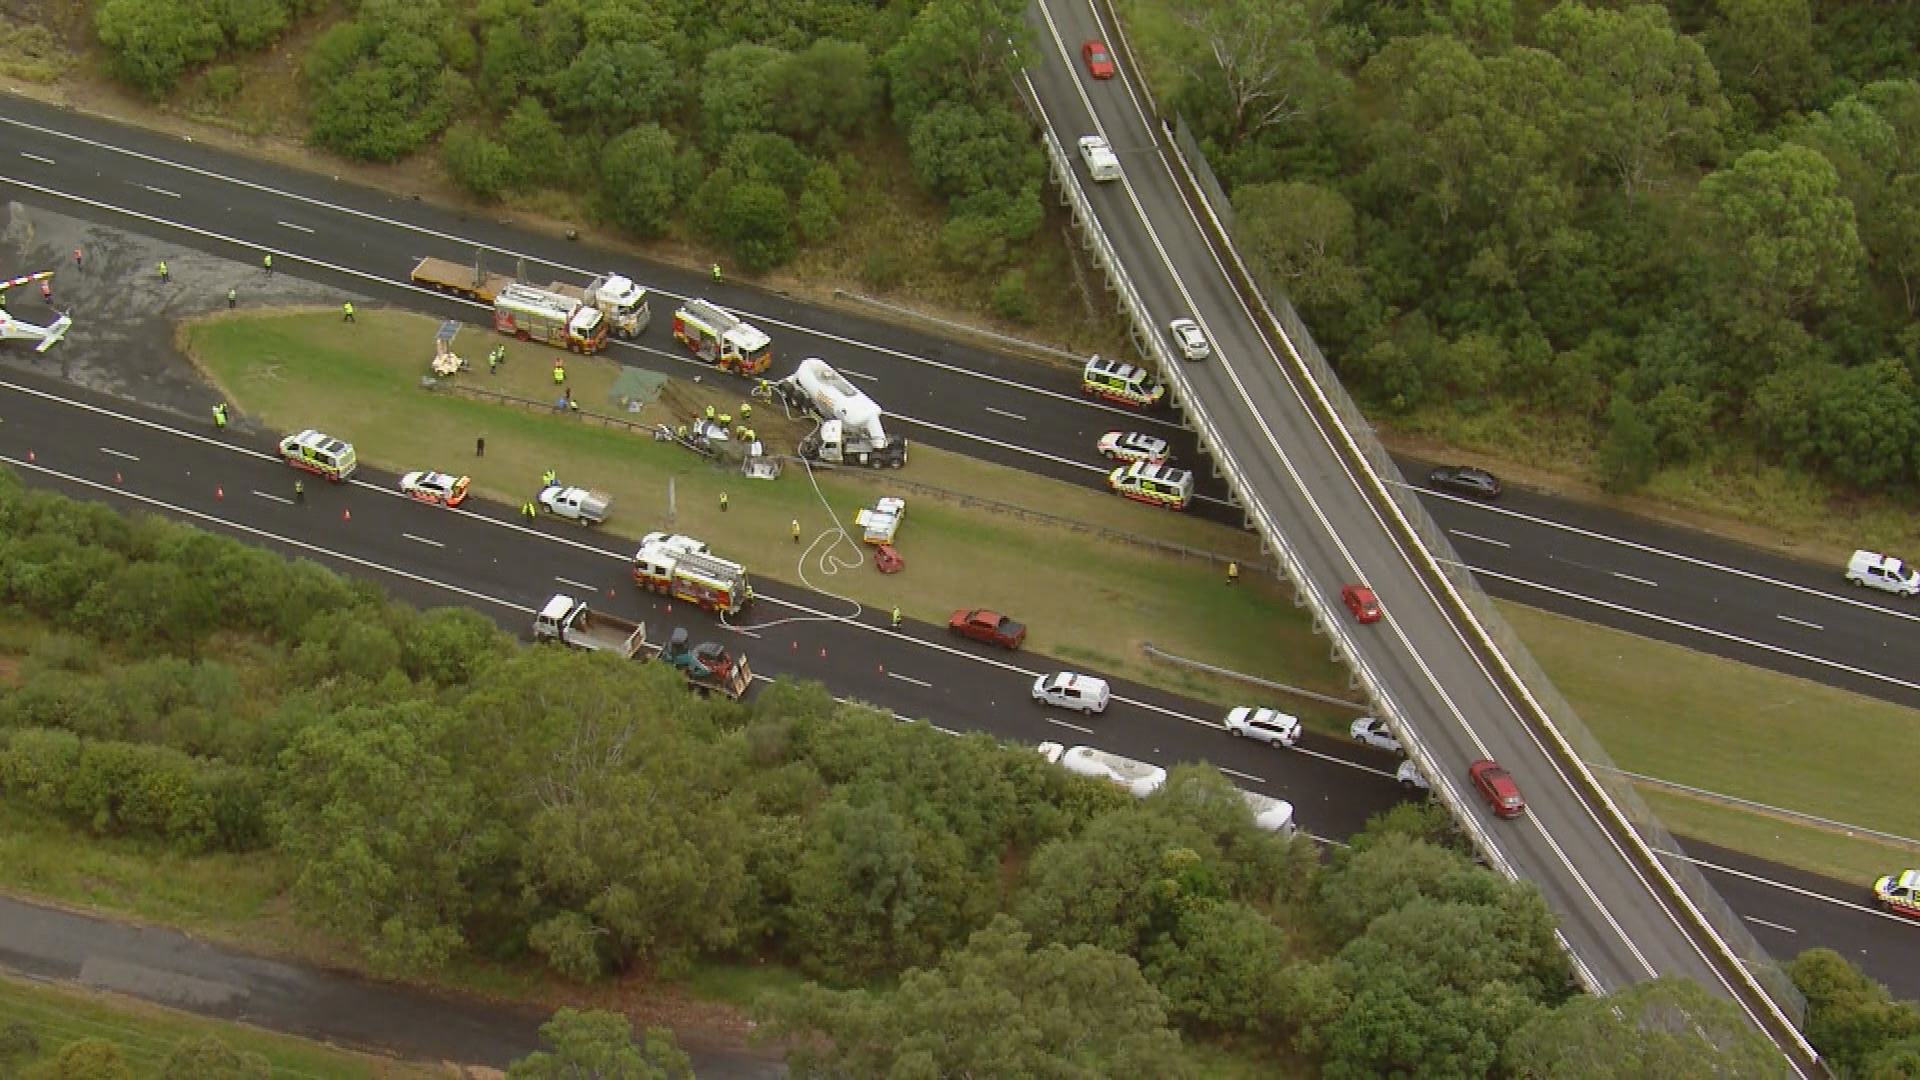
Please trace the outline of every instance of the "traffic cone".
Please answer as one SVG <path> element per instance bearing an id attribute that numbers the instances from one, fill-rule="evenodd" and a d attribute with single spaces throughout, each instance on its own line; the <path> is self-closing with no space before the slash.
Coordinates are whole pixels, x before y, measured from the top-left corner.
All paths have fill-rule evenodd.
<path id="1" fill-rule="evenodd" d="M 216 486 L 216 500 L 224 500 L 224 492 L 222 487 Z"/>
<path id="2" fill-rule="evenodd" d="M 819 655 L 822 659 L 826 657 L 826 650 L 824 647 L 819 650 Z"/>
<path id="3" fill-rule="evenodd" d="M 34 451 L 30 447 L 28 454 L 28 461 L 30 464 L 35 463 L 36 459 Z"/>
<path id="4" fill-rule="evenodd" d="M 350 509 L 343 508 L 342 518 L 343 522 L 348 522 L 352 521 Z"/>
<path id="5" fill-rule="evenodd" d="M 122 474 L 117 470 L 114 476 L 114 483 L 116 486 L 122 484 Z"/>

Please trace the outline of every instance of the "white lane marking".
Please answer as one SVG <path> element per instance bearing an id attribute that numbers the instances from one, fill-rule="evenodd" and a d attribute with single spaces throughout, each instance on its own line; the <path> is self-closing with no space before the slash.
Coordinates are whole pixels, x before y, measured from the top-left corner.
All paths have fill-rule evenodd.
<path id="1" fill-rule="evenodd" d="M 1668 850 L 1654 849 L 1661 856 L 1680 860 L 1725 875 L 1738 878 L 1863 914 L 1872 916 L 1905 926 L 1913 925 L 1911 919 L 1885 911 L 1875 906 L 1848 899 L 1839 898 L 1820 892 Z"/>
<path id="2" fill-rule="evenodd" d="M 1223 766 L 1216 765 L 1215 768 L 1224 774 L 1230 775 L 1258 783 L 1265 783 L 1265 778 Z"/>
<path id="3" fill-rule="evenodd" d="M 555 576 L 554 580 L 566 585 L 597 595 L 598 593 L 598 587 L 593 585 L 579 582 L 565 577 Z"/>
<path id="4" fill-rule="evenodd" d="M 1430 495 L 1476 510 L 1507 517 L 1533 525 L 1569 533 L 1581 537 L 1767 585 L 1819 599 L 1863 609 L 1895 618 L 1920 622 L 1920 614 L 1764 575 L 1756 572 L 1698 557 L 1612 536 L 1592 530 L 1441 492 L 1418 489 L 1423 496 Z"/>
<path id="5" fill-rule="evenodd" d="M 1797 625 L 1817 631 L 1824 631 L 1824 626 L 1805 620 L 1782 614 L 1777 614 L 1775 619 Z"/>
<path id="6" fill-rule="evenodd" d="M 988 406 L 983 407 L 985 411 L 1022 422 L 1027 422 L 1028 418 L 1022 415 Z"/>
<path id="7" fill-rule="evenodd" d="M 0 115 L 0 122 L 48 136 L 167 168 L 368 221 L 390 228 L 440 239 L 468 252 L 479 247 L 534 264 L 556 268 L 589 278 L 603 271 L 577 267 L 404 221 L 280 189 L 149 154 Z M 1136 423 L 1156 425 L 1176 430 L 1182 427 L 1178 420 L 1147 416 L 1077 394 L 1044 389 L 999 376 L 792 323 L 746 308 L 729 305 L 729 309 L 751 318 L 752 323 L 771 325 L 848 347 L 869 351 L 962 377 L 991 383 L 1066 403 L 1134 418 Z M 681 301 L 696 297 L 654 287 L 656 294 Z M 836 366 L 836 370 L 857 377 L 865 377 Z M 243 243 L 245 247 L 264 250 L 259 244 Z"/>
<path id="8" fill-rule="evenodd" d="M 1471 568 L 1475 574 L 1523 586 L 1563 598 L 1588 604 L 1781 656 L 1920 692 L 1920 683 L 1876 672 L 1674 618 L 1489 570 Z"/>
<path id="9" fill-rule="evenodd" d="M 1787 926 L 1749 915 L 1741 917 L 1749 922 L 1776 930 L 1791 934 L 1797 934 L 1797 930 Z"/>
<path id="10" fill-rule="evenodd" d="M 888 677 L 917 686 L 925 688 L 931 688 L 932 684 L 926 681 L 892 672 L 887 672 Z"/>
<path id="11" fill-rule="evenodd" d="M 310 265 L 391 288 L 409 291 L 442 302 L 490 311 L 489 305 L 412 284 L 405 279 L 391 279 L 369 272 L 245 240 L 151 214 L 106 203 L 12 177 L 0 176 L 0 180 L 54 198 L 63 199 L 93 208 Z M 1111 469 L 1081 462 L 900 413 L 887 414 L 896 422 L 916 426 L 1104 478 Z M 618 340 L 613 345 L 708 372 L 712 366 L 682 352 L 671 352 L 640 343 Z M 1196 500 L 1226 506 L 1229 500 L 1201 494 Z M 874 377 L 835 368 L 845 374 L 874 381 Z M 0 123 L 10 122 L 0 116 Z"/>
<path id="12" fill-rule="evenodd" d="M 177 193 L 150 185 L 141 185 L 148 191 L 158 195 L 175 199 L 180 199 L 182 196 Z"/>
<path id="13" fill-rule="evenodd" d="M 837 367 L 835 370 L 848 377 L 870 382 L 876 382 L 879 380 L 876 376 L 862 372 Z"/>
<path id="14" fill-rule="evenodd" d="M 48 165 L 54 165 L 57 163 L 52 159 L 28 152 L 21 151 L 20 156 L 36 162 Z"/>
<path id="15" fill-rule="evenodd" d="M 305 226 L 285 221 L 276 221 L 276 224 L 289 229 L 309 234 L 313 234 L 315 230 Z"/>
<path id="16" fill-rule="evenodd" d="M 278 495 L 256 490 L 254 490 L 250 493 L 258 497 L 286 505 L 292 505 L 292 500 L 286 498 Z"/>
<path id="17" fill-rule="evenodd" d="M 438 541 L 403 532 L 402 537 L 426 545 L 438 548 L 444 548 L 445 544 Z"/>
<path id="18" fill-rule="evenodd" d="M 1353 471 L 1352 467 L 1334 444 L 1333 438 L 1325 429 L 1318 415 L 1307 401 L 1298 383 L 1282 367 L 1278 353 L 1267 344 L 1264 335 L 1259 333 L 1260 324 L 1254 313 L 1237 290 L 1233 290 L 1234 300 L 1250 325 L 1255 328 L 1257 337 L 1263 342 L 1263 350 L 1271 360 L 1276 372 L 1281 376 L 1282 381 L 1300 405 L 1306 418 L 1328 449 L 1352 486 L 1355 493 L 1360 496 L 1363 507 L 1381 529 L 1380 535 L 1385 538 L 1415 578 L 1422 591 L 1426 593 L 1445 624 L 1450 628 L 1464 650 L 1472 666 L 1481 671 L 1489 686 L 1517 719 L 1524 719 L 1522 712 L 1498 680 L 1473 649 L 1464 629 L 1455 620 L 1447 607 L 1434 592 L 1425 575 L 1420 572 L 1413 555 L 1404 548 L 1398 534 L 1386 521 L 1372 499 L 1367 496 L 1367 487 Z M 1339 551 L 1349 570 L 1356 575 L 1360 573 L 1358 563 L 1339 531 L 1333 528 L 1323 509 L 1301 476 L 1269 422 L 1257 406 L 1235 367 L 1222 350 L 1221 363 L 1217 366 L 1233 384 L 1250 417 L 1265 436 L 1267 444 L 1287 471 L 1300 495 L 1306 502 L 1321 525 L 1323 532 Z M 1693 947 L 1710 969 L 1724 982 L 1725 978 L 1707 957 L 1705 952 L 1677 916 L 1668 906 L 1650 881 L 1641 872 L 1639 867 L 1620 844 L 1613 832 L 1589 803 L 1579 787 L 1568 777 L 1558 761 L 1541 742 L 1538 735 L 1528 726 L 1522 723 L 1524 733 L 1532 742 L 1593 823 L 1629 870 L 1668 915 L 1675 928 Z M 1649 961 L 1638 945 L 1621 925 L 1612 911 L 1599 897 L 1584 874 L 1574 865 L 1557 841 L 1540 821 L 1538 815 L 1530 815 L 1530 824 L 1547 843 L 1570 879 L 1576 884 L 1595 910 L 1613 931 L 1614 935 L 1648 977 L 1657 977 L 1660 973 Z M 1484 741 L 1437 675 L 1428 664 L 1421 650 L 1415 648 L 1390 611 L 1387 617 L 1388 626 L 1399 640 L 1406 653 L 1420 669 L 1425 676 L 1427 684 L 1445 705 L 1463 733 L 1485 753 Z M 1185 301 L 1188 309 L 1197 318 L 1200 311 L 1180 274 L 1178 269 L 1140 200 L 1132 181 L 1123 177 L 1120 184 L 1160 258 L 1161 264 L 1166 269 L 1173 284 Z M 1175 186 L 1176 197 L 1186 211 L 1220 276 L 1218 280 L 1231 283 L 1231 278 L 1211 238 L 1201 224 L 1192 207 L 1186 204 L 1185 196 L 1179 191 L 1177 179 L 1173 175 L 1171 163 L 1161 154 L 1161 161 L 1169 179 Z M 1369 684 L 1383 697 L 1388 697 L 1384 682 L 1375 676 L 1356 646 L 1346 650 Z M 1046 5 L 1043 1 L 1039 6 L 1040 12 L 1047 23 L 1059 56 L 1070 65 L 1072 61 L 1058 27 Z M 1106 131 L 1084 85 L 1076 77 L 1072 84 L 1097 131 L 1105 137 Z M 1260 517 L 1267 523 L 1270 535 L 1279 536 L 1281 531 L 1273 526 L 1274 519 L 1250 489 L 1247 493 L 1247 500 Z M 1456 603 L 1464 606 L 1451 586 L 1440 573 L 1433 557 L 1422 550 L 1427 565 L 1441 578 L 1442 586 L 1455 596 Z M 1298 355 L 1297 348 L 1282 330 L 1280 335 L 1295 363 L 1304 373 L 1305 365 Z M 1453 785 L 1453 781 L 1444 777 L 1438 777 L 1439 782 L 1445 787 L 1450 798 L 1461 804 L 1465 802 Z M 1353 453 L 1359 457 L 1359 449 L 1349 432 L 1342 428 L 1341 433 Z M 1228 468 L 1237 468 L 1228 449 L 1223 446 L 1215 448 L 1217 453 L 1226 458 Z M 1323 392 L 1314 383 L 1314 391 L 1319 397 L 1323 406 L 1330 414 L 1334 413 L 1331 403 L 1327 401 Z M 1037 103 L 1040 95 L 1032 88 L 1031 78 L 1022 72 L 1033 98 Z M 1139 113 L 1140 122 L 1150 131 L 1153 126 L 1144 113 Z M 1533 714 L 1544 718 L 1546 712 L 1532 701 Z M 1613 814 L 1614 821 L 1624 827 L 1624 820 L 1616 810 Z M 1486 850 L 1498 850 L 1489 836 Z M 1697 917 L 1694 926 L 1705 926 L 1704 917 Z M 1722 954 L 1730 956 L 1723 941 L 1720 945 Z M 1490 641 L 1483 629 L 1479 634 L 1483 641 Z M 1514 683 L 1521 686 L 1524 694 L 1524 686 L 1520 684 L 1517 675 L 1512 675 Z M 1592 790 L 1599 791 L 1598 785 L 1589 778 Z M 1376 490 L 1382 488 L 1376 476 L 1373 486 Z M 1575 964 L 1582 964 L 1580 958 L 1575 955 Z M 1218 336 L 1209 334 L 1216 342 L 1221 340 Z M 1045 121 L 1042 108 L 1043 120 L 1051 129 L 1051 121 Z M 1407 715 L 1405 711 L 1396 709 L 1401 716 Z M 1676 894 L 1679 888 L 1669 882 Z M 1095 16 L 1097 22 L 1102 22 L 1096 11 Z M 1404 515 L 1399 515 L 1396 509 L 1395 514 L 1404 521 Z M 1768 1002 L 1778 1016 L 1778 1009 Z M 1501 664 L 1505 666 L 1504 657 L 1499 657 Z M 1749 984 L 1758 987 L 1749 977 Z M 1393 702 L 1388 699 L 1387 704 L 1392 707 Z M 1136 100 L 1135 107 L 1138 113 L 1138 104 Z M 1371 474 L 1371 468 L 1366 470 Z"/>
<path id="19" fill-rule="evenodd" d="M 108 447 L 99 447 L 99 450 L 103 453 L 129 461 L 138 462 L 141 460 L 138 456 Z"/>
<path id="20" fill-rule="evenodd" d="M 1505 549 L 1512 547 L 1511 543 L 1476 534 L 1459 530 L 1448 530 L 1452 535 Z"/>
<path id="21" fill-rule="evenodd" d="M 1658 583 L 1652 580 L 1614 571 L 1611 575 L 1617 578 L 1638 584 L 1648 587 L 1658 587 Z"/>
<path id="22" fill-rule="evenodd" d="M 1052 724 L 1085 734 L 1093 734 L 1093 729 L 1048 716 L 1046 722 Z"/>

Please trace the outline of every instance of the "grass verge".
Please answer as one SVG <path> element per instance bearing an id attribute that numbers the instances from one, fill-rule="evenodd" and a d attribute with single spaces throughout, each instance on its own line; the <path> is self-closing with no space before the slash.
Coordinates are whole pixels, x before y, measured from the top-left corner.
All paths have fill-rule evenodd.
<path id="1" fill-rule="evenodd" d="M 835 525 L 889 491 L 887 475 L 852 472 L 809 476 L 794 468 L 774 482 L 747 481 L 669 443 L 559 415 L 421 390 L 436 321 L 398 312 L 369 312 L 349 326 L 329 312 L 214 318 L 184 325 L 180 343 L 243 412 L 272 430 L 319 427 L 356 443 L 362 462 L 395 470 L 426 468 L 466 471 L 478 492 L 514 506 L 531 495 L 543 470 L 554 468 L 564 480 L 604 489 L 616 498 L 615 532 L 631 537 L 666 527 L 701 536 L 759 576 L 801 583 L 883 611 L 896 605 L 913 618 L 941 623 L 954 607 L 998 606 L 1029 623 L 1034 650 L 1226 704 L 1255 697 L 1245 687 L 1178 672 L 1145 659 L 1141 643 L 1276 681 L 1339 695 L 1346 680 L 1278 583 L 1250 574 L 1234 589 L 1210 562 L 1179 558 L 1010 515 L 912 495 L 898 545 L 909 566 L 897 576 L 835 562 L 867 557 L 859 542 L 832 545 Z M 1092 491 L 918 447 L 905 479 L 966 487 L 1002 501 L 1025 500 L 1031 509 L 1092 524 L 1114 523 L 1173 542 L 1252 556 L 1251 537 L 1238 530 L 1165 513 Z M 500 375 L 462 375 L 471 386 L 538 400 L 553 400 L 552 364 L 565 359 L 568 383 L 583 408 L 611 413 L 617 362 L 516 345 Z M 712 402 L 736 410 L 745 382 L 670 380 L 660 400 L 628 415 L 639 423 L 678 422 Z M 478 359 L 498 339 L 470 329 L 457 344 Z M 754 416 L 756 428 L 778 444 L 781 424 L 764 405 Z M 793 544 L 788 522 L 798 518 L 805 541 Z M 487 437 L 486 457 L 474 456 L 475 438 Z"/>
<path id="2" fill-rule="evenodd" d="M 1920 837 L 1920 806 L 1911 799 L 1909 771 L 1886 764 L 1920 756 L 1920 729 L 1913 710 L 1698 652 L 1517 605 L 1501 604 L 1501 611 L 1619 768 L 1691 787 L 1902 836 Z M 1649 803 L 1675 811 L 1668 828 L 1720 845 L 1856 881 L 1863 866 L 1910 865 L 1920 854 L 1866 842 L 1790 823 L 1772 815 L 1663 793 Z"/>
<path id="3" fill-rule="evenodd" d="M 1640 795 L 1674 835 L 1698 839 L 1859 886 L 1858 900 L 1866 902 L 1868 886 L 1876 877 L 1920 862 L 1920 853 L 1867 836 L 1802 825 L 1792 821 L 1743 810 L 1647 785 L 1640 785 Z"/>
<path id="4" fill-rule="evenodd" d="M 157 1076 L 162 1061 L 179 1041 L 214 1036 L 236 1051 L 256 1053 L 268 1059 L 275 1077 L 332 1078 L 421 1078 L 445 1075 L 440 1069 L 329 1048 L 319 1043 L 264 1032 L 245 1025 L 203 1018 L 104 993 L 37 983 L 0 975 L 0 1017 L 27 1024 L 37 1036 L 41 1051 L 33 1061 L 49 1061 L 64 1045 L 86 1038 L 105 1038 L 117 1044 L 135 1076 Z"/>

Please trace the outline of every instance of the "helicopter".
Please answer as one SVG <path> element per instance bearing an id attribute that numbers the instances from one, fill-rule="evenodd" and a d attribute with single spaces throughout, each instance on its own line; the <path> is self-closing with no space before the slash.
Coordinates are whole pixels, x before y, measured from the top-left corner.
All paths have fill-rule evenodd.
<path id="1" fill-rule="evenodd" d="M 17 340 L 38 342 L 34 351 L 43 353 L 62 340 L 73 324 L 70 314 L 63 311 L 53 324 L 40 326 L 24 322 L 0 308 L 0 340 L 9 341 Z M 51 270 L 14 278 L 0 283 L 0 294 L 13 288 L 49 279 L 55 276 Z"/>

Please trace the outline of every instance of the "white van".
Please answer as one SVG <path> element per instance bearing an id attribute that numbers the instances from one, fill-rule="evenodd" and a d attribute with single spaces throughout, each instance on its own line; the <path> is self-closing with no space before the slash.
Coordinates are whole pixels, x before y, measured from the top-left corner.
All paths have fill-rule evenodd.
<path id="1" fill-rule="evenodd" d="M 1104 680 L 1095 677 L 1063 672 L 1037 678 L 1032 688 L 1033 700 L 1044 705 L 1052 705 L 1089 714 L 1103 713 L 1110 700 L 1110 688 Z"/>
<path id="2" fill-rule="evenodd" d="M 1854 584 L 1904 596 L 1920 595 L 1920 572 L 1898 558 L 1858 549 L 1850 558 L 1845 576 L 1846 580 Z"/>

